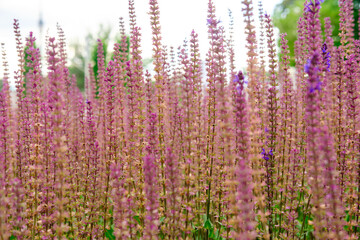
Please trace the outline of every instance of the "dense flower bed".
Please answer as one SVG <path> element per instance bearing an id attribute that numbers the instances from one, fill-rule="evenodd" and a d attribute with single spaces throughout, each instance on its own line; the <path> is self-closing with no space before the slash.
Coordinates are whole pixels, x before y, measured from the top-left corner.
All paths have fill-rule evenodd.
<path id="1" fill-rule="evenodd" d="M 34 36 L 30 33 L 23 44 L 18 20 L 14 22 L 18 56 L 18 69 L 15 74 L 17 101 L 14 107 L 10 102 L 9 77 L 5 51 L 3 47 L 4 70 L 3 87 L 0 93 L 0 239 L 269 239 L 359 239 L 360 175 L 359 106 L 360 42 L 353 37 L 353 8 L 351 0 L 339 0 L 341 45 L 337 47 L 333 43 L 330 19 L 326 19 L 323 34 L 319 18 L 321 0 L 306 0 L 303 13 L 297 24 L 298 38 L 295 45 L 295 76 L 290 78 L 289 52 L 285 33 L 281 34 L 279 57 L 276 47 L 271 18 L 259 8 L 260 29 L 255 30 L 252 0 L 242 0 L 248 53 L 246 73 L 236 71 L 234 49 L 232 37 L 233 25 L 226 36 L 222 24 L 215 15 L 215 5 L 209 0 L 207 25 L 210 47 L 206 56 L 204 70 L 199 51 L 198 36 L 194 30 L 190 35 L 190 41 L 176 51 L 163 45 L 157 0 L 150 0 L 150 19 L 152 31 L 154 73 L 143 70 L 140 41 L 142 32 L 137 25 L 133 0 L 129 0 L 130 26 L 130 52 L 121 20 L 121 42 L 114 45 L 114 58 L 105 63 L 102 42 L 98 41 L 98 70 L 96 76 L 91 67 L 84 94 L 77 89 L 76 80 L 68 74 L 65 40 L 63 30 L 58 25 L 58 37 L 47 37 L 45 57 L 48 73 L 41 73 L 40 50 L 36 48 Z"/>

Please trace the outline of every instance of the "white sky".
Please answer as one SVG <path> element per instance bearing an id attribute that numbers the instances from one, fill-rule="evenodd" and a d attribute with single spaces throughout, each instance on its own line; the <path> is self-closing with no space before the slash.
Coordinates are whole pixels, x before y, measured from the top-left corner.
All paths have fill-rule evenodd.
<path id="1" fill-rule="evenodd" d="M 0 0 L 0 42 L 4 42 L 9 61 L 11 78 L 13 77 L 13 73 L 16 69 L 16 56 L 15 39 L 13 31 L 13 18 L 19 19 L 23 41 L 28 35 L 30 31 L 34 31 L 35 37 L 39 38 L 39 29 L 38 24 L 41 10 L 44 23 L 44 35 L 48 29 L 50 36 L 56 36 L 56 23 L 60 24 L 64 31 L 67 39 L 67 43 L 77 40 L 85 44 L 85 36 L 90 32 L 96 34 L 99 28 L 100 24 L 111 26 L 113 35 L 118 32 L 118 28 L 119 17 L 124 17 L 126 25 L 128 21 L 128 0 L 103 0 L 101 1 L 88 0 Z M 160 9 L 160 22 L 162 29 L 163 44 L 177 48 L 181 44 L 185 38 L 189 39 L 190 34 L 193 28 L 199 35 L 200 47 L 202 58 L 204 58 L 208 47 L 207 36 L 207 8 L 208 0 L 158 0 Z M 244 67 L 246 57 L 245 44 L 244 27 L 242 23 L 241 0 L 213 0 L 216 7 L 216 16 L 221 20 L 226 29 L 229 25 L 228 8 L 233 12 L 234 22 L 234 28 L 235 52 L 238 66 L 238 70 Z M 148 13 L 149 9 L 149 0 L 135 0 L 135 4 L 137 19 L 137 24 L 141 27 L 143 58 L 150 58 L 152 53 L 151 38 L 151 30 Z M 275 5 L 282 0 L 263 0 L 264 11 L 271 14 Z M 254 0 L 255 9 L 257 9 L 258 0 Z M 1 67 L 0 73 L 2 77 L 3 71 Z"/>

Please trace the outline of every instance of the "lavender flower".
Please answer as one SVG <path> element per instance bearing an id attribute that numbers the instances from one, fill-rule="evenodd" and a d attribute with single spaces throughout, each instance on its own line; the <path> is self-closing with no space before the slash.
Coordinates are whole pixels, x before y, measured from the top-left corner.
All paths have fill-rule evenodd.
<path id="1" fill-rule="evenodd" d="M 304 68 L 306 73 L 308 73 L 311 77 L 308 88 L 309 92 L 312 93 L 317 90 L 320 91 L 321 89 L 321 83 L 322 85 L 319 75 L 319 69 L 318 65 L 319 57 L 317 54 L 314 54 L 312 58 L 307 61 Z"/>
<path id="2" fill-rule="evenodd" d="M 315 13 L 313 12 L 317 11 L 314 9 L 318 9 L 317 10 L 321 8 L 321 3 L 325 2 L 323 1 L 325 0 L 308 0 L 308 1 L 305 7 L 307 12 Z"/>
<path id="3" fill-rule="evenodd" d="M 158 188 L 158 177 L 157 179 L 158 171 L 158 167 L 156 163 L 156 158 L 157 154 L 156 147 L 157 142 L 156 137 L 156 121 L 157 115 L 153 112 L 148 118 L 149 123 L 148 132 L 148 146 L 146 147 L 147 153 L 144 159 L 144 168 L 145 188 L 146 206 L 145 204 L 146 211 L 146 215 L 144 223 L 145 224 L 144 235 L 144 239 L 155 239 L 158 232 L 159 219 L 158 210 L 159 201 Z"/>
<path id="4" fill-rule="evenodd" d="M 323 59 L 326 64 L 326 69 L 329 73 L 330 72 L 331 62 L 330 57 L 331 59 L 330 52 L 328 50 L 327 44 L 325 43 L 324 42 L 322 49 Z"/>
<path id="5" fill-rule="evenodd" d="M 246 130 L 248 122 L 247 110 L 247 106 L 244 89 L 244 78 L 242 72 L 240 71 L 237 76 L 239 80 L 239 90 L 236 94 L 236 100 L 235 104 L 236 112 L 236 136 L 238 140 L 236 148 L 237 153 L 236 158 L 235 174 L 237 183 L 236 198 L 234 209 L 238 213 L 235 216 L 234 227 L 237 231 L 234 235 L 235 239 L 256 239 L 254 216 L 253 211 L 254 205 L 253 201 L 254 197 L 252 192 L 253 186 L 251 182 L 251 174 L 249 153 L 248 149 L 249 141 L 248 135 Z"/>
<path id="6" fill-rule="evenodd" d="M 258 15 L 254 15 L 252 0 L 241 0 L 246 39 L 247 60 L 246 73 L 235 71 L 235 62 L 232 15 L 229 37 L 216 15 L 213 0 L 208 0 L 208 14 L 205 20 L 208 31 L 209 48 L 204 69 L 199 52 L 198 33 L 191 31 L 190 41 L 179 47 L 178 56 L 170 46 L 170 55 L 162 40 L 158 0 L 149 0 L 152 39 L 142 39 L 141 30 L 137 25 L 134 0 L 128 0 L 130 38 L 125 33 L 125 22 L 120 18 L 121 42 L 114 44 L 112 60 L 106 61 L 104 44 L 98 39 L 97 46 L 98 73 L 89 64 L 84 96 L 76 86 L 77 79 L 69 74 L 64 31 L 57 24 L 57 38 L 46 36 L 45 46 L 47 74 L 42 73 L 40 50 L 36 47 L 34 34 L 30 33 L 24 46 L 21 37 L 19 21 L 13 21 L 19 68 L 15 71 L 16 104 L 12 104 L 12 91 L 5 51 L 2 43 L 3 77 L 0 98 L 0 238 L 35 239 L 93 239 L 108 238 L 131 239 L 208 239 L 288 239 L 305 238 L 328 239 L 358 239 L 360 235 L 359 159 L 360 139 L 359 110 L 360 42 L 354 40 L 353 0 L 339 0 L 340 12 L 340 47 L 334 45 L 330 18 L 326 19 L 323 33 L 319 16 L 323 0 L 306 0 L 297 27 L 298 39 L 295 43 L 295 73 L 293 79 L 290 73 L 290 53 L 285 33 L 281 34 L 280 55 L 276 46 L 272 20 L 269 14 L 264 14 L 260 0 Z M 154 75 L 144 70 L 141 43 L 151 40 L 153 45 Z M 260 31 L 255 28 L 254 20 L 259 17 Z M 266 67 L 265 51 L 269 61 Z M 260 35 L 258 44 L 257 31 Z"/>

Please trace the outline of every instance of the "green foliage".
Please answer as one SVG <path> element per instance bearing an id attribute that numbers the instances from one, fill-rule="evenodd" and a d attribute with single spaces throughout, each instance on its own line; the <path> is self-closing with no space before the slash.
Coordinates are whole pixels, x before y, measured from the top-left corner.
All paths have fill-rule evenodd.
<path id="1" fill-rule="evenodd" d="M 108 53 L 108 49 L 110 36 L 111 31 L 110 28 L 105 28 L 101 27 L 101 31 L 98 33 L 98 37 L 96 39 L 92 39 L 92 42 L 96 43 L 92 45 L 91 55 L 91 59 L 94 64 L 93 66 L 93 70 L 96 78 L 97 80 L 98 72 L 98 59 L 97 57 L 98 53 L 97 48 L 98 48 L 97 44 L 97 40 L 98 39 L 100 39 L 102 41 L 103 45 L 103 50 L 104 54 L 105 64 L 106 65 Z"/>
<path id="2" fill-rule="evenodd" d="M 74 55 L 71 61 L 69 68 L 70 75 L 75 75 L 77 80 L 77 84 L 78 88 L 82 91 L 84 90 L 84 85 L 86 62 L 86 55 L 82 54 L 85 52 L 83 48 L 79 42 L 74 42 L 70 44 L 70 48 L 72 48 L 74 52 Z"/>
<path id="3" fill-rule="evenodd" d="M 200 240 L 207 239 L 222 240 L 225 238 L 221 237 L 221 234 L 228 233 L 230 232 L 230 229 L 228 229 L 224 226 L 220 223 L 222 222 L 216 221 L 214 224 L 212 221 L 213 216 L 211 216 L 208 220 L 206 214 L 205 214 L 201 216 L 202 221 L 201 225 L 193 225 L 192 235 L 193 239 Z M 223 219 L 223 217 L 220 218 Z"/>
<path id="4" fill-rule="evenodd" d="M 75 75 L 77 80 L 77 85 L 82 92 L 85 86 L 85 71 L 88 71 L 87 60 L 89 60 L 91 65 L 93 66 L 93 70 L 95 74 L 95 77 L 97 77 L 98 66 L 97 61 L 97 39 L 100 39 L 103 43 L 105 62 L 108 62 L 108 56 L 113 57 L 112 50 L 108 49 L 111 39 L 110 35 L 111 33 L 111 28 L 100 25 L 100 29 L 96 35 L 89 33 L 86 38 L 87 46 L 82 45 L 80 42 L 76 41 L 70 44 L 70 48 L 72 49 L 74 54 L 71 59 L 69 69 L 70 75 Z M 115 42 L 120 42 L 119 37 L 115 37 Z M 129 49 L 129 43 L 128 46 Z"/>
<path id="5" fill-rule="evenodd" d="M 26 82 L 26 77 L 30 70 L 30 67 L 28 67 L 30 61 L 29 58 L 29 54 L 27 52 L 29 48 L 28 46 L 25 46 L 24 51 L 24 59 L 25 63 L 24 66 L 24 73 L 23 71 L 24 78 L 24 82 L 23 86 L 25 90 L 24 90 L 23 94 L 24 98 L 26 95 L 26 91 L 27 87 L 26 84 L 27 80 Z M 37 48 L 36 43 L 37 42 L 34 42 L 34 46 L 32 47 Z M 2 84 L 1 86 L 0 90 L 2 88 Z"/>
<path id="6" fill-rule="evenodd" d="M 133 220 L 137 220 L 136 221 L 139 225 L 143 225 L 141 223 L 140 217 L 137 215 L 133 217 L 135 219 Z"/>
<path id="7" fill-rule="evenodd" d="M 25 55 L 24 60 L 25 58 L 24 70 L 25 70 L 23 74 L 25 77 L 25 83 L 26 83 L 26 77 L 26 76 L 30 69 L 31 68 L 27 66 L 29 65 L 28 63 L 30 62 L 29 58 L 29 54 L 27 52 L 29 48 L 28 46 L 25 46 L 24 51 L 24 57 Z M 34 43 L 34 48 L 37 48 L 35 41 Z M 25 84 L 24 83 L 24 87 L 27 85 Z"/>
<path id="8" fill-rule="evenodd" d="M 114 232 L 114 228 L 112 225 L 111 229 L 110 229 L 105 232 L 105 237 L 110 240 L 115 240 Z"/>
<path id="9" fill-rule="evenodd" d="M 273 16 L 274 26 L 278 28 L 282 34 L 283 33 L 286 32 L 290 51 L 291 63 L 292 67 L 295 65 L 294 56 L 294 44 L 297 38 L 297 29 L 294 25 L 302 15 L 304 7 L 304 0 L 283 0 L 283 2 L 277 5 L 274 10 Z M 327 0 L 321 5 L 320 18 L 323 26 L 324 24 L 324 18 L 329 17 L 331 18 L 331 22 L 333 29 L 333 34 L 336 47 L 340 44 L 339 31 L 339 9 L 337 0 Z M 354 31 L 358 32 L 357 26 Z M 353 2 L 359 2 L 360 0 L 356 0 Z"/>
<path id="10" fill-rule="evenodd" d="M 72 49 L 74 54 L 71 60 L 69 68 L 70 75 L 75 75 L 77 80 L 77 85 L 81 91 L 84 91 L 85 83 L 84 85 L 85 77 L 85 71 L 88 71 L 87 60 L 89 60 L 90 64 L 93 66 L 92 69 L 94 72 L 95 77 L 97 80 L 98 70 L 97 47 L 98 45 L 97 40 L 99 39 L 102 41 L 104 54 L 105 64 L 109 61 L 114 59 L 113 48 L 109 47 L 112 43 L 111 38 L 111 31 L 110 27 L 105 27 L 101 25 L 99 30 L 96 35 L 89 33 L 87 36 L 87 48 L 78 41 L 75 41 L 70 44 L 70 48 Z M 131 38 L 127 37 L 127 62 L 130 58 L 130 54 L 129 56 L 130 48 L 130 39 Z M 146 66 L 152 63 L 152 58 L 148 59 L 143 59 L 143 65 Z M 120 43 L 121 40 L 119 36 L 116 36 L 114 40 L 115 43 Z"/>
<path id="11" fill-rule="evenodd" d="M 354 18 L 355 20 L 354 25 L 355 23 L 354 28 L 354 35 L 355 39 L 359 39 L 359 21 L 357 20 L 359 17 L 360 1 L 360 0 L 355 0 L 353 1 L 354 7 Z"/>
<path id="12" fill-rule="evenodd" d="M 111 33 L 110 27 L 105 27 L 100 24 L 100 29 L 96 35 L 89 33 L 87 36 L 87 47 L 86 47 L 78 41 L 75 41 L 70 44 L 70 48 L 71 48 L 74 54 L 71 59 L 69 69 L 70 75 L 75 75 L 77 80 L 77 85 L 80 90 L 84 92 L 85 82 L 85 71 L 89 71 L 87 59 L 91 65 L 96 79 L 97 79 L 98 71 L 97 48 L 98 45 L 97 40 L 99 39 L 102 41 L 104 54 L 105 64 L 109 61 L 114 59 L 113 48 L 108 46 L 112 46 Z M 131 60 L 130 59 L 130 39 L 131 38 L 127 37 L 127 61 Z M 143 66 L 145 67 L 152 63 L 153 59 L 151 58 L 144 58 L 143 61 Z M 120 43 L 121 39 L 117 34 L 113 42 Z"/>

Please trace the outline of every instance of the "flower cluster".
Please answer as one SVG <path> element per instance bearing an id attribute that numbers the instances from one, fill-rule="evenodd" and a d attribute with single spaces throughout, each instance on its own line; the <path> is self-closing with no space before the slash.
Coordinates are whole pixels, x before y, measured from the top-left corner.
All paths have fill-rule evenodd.
<path id="1" fill-rule="evenodd" d="M 11 83 L 5 50 L 2 44 L 2 58 L 4 73 L 0 95 L 0 239 L 276 239 L 358 239 L 360 235 L 360 191 L 359 187 L 360 171 L 359 160 L 360 138 L 359 110 L 360 42 L 354 39 L 352 9 L 352 1 L 340 0 L 340 46 L 334 46 L 330 19 L 325 19 L 325 42 L 319 17 L 322 0 L 307 0 L 297 27 L 298 39 L 295 44 L 295 75 L 291 74 L 289 50 L 286 32 L 280 35 L 280 53 L 276 47 L 275 33 L 270 15 L 264 13 L 259 3 L 260 38 L 257 38 L 252 0 L 242 0 L 246 39 L 247 57 L 246 72 L 236 70 L 236 47 L 232 38 L 234 27 L 231 19 L 230 35 L 217 16 L 213 1 L 209 0 L 207 22 L 209 47 L 204 61 L 200 55 L 199 37 L 195 30 L 188 33 L 190 41 L 177 48 L 164 46 L 160 27 L 160 7 L 157 0 L 149 0 L 149 11 L 152 34 L 154 71 L 144 71 L 141 44 L 141 29 L 137 24 L 134 0 L 128 0 L 130 33 L 127 38 L 123 17 L 120 21 L 121 41 L 114 45 L 112 58 L 107 63 L 102 40 L 97 41 L 97 61 L 90 64 L 83 94 L 77 87 L 75 78 L 69 75 L 64 31 L 58 26 L 58 36 L 48 36 L 46 43 L 46 56 L 42 59 L 33 32 L 22 42 L 19 22 L 15 19 L 14 26 L 19 66 L 15 73 L 16 101 L 12 101 Z M 46 65 L 47 73 L 42 72 L 42 64 Z M 98 64 L 96 73 L 91 64 Z"/>

